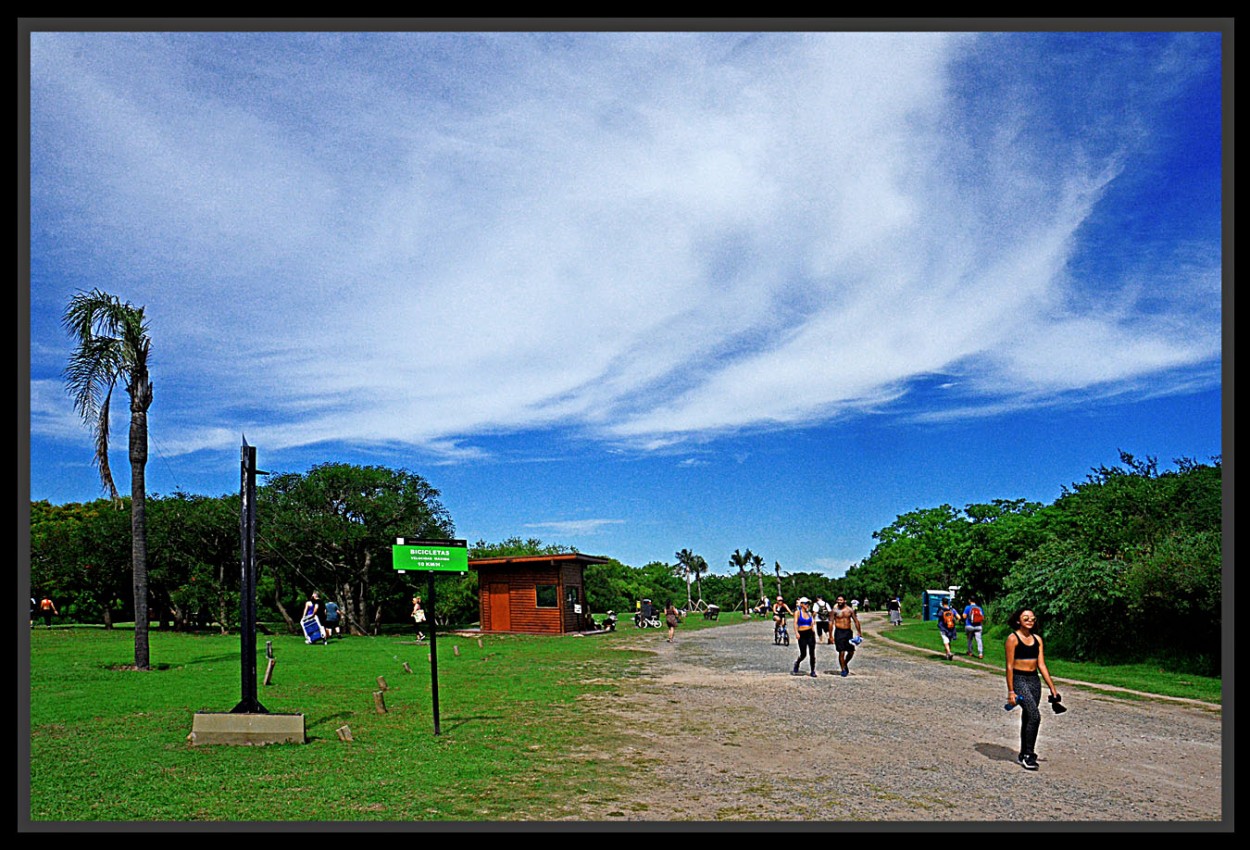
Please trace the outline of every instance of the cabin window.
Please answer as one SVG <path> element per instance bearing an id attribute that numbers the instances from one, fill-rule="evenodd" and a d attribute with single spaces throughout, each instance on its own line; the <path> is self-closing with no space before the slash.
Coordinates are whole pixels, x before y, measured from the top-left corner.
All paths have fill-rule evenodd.
<path id="1" fill-rule="evenodd" d="M 538 584 L 536 587 L 536 601 L 537 607 L 544 608 L 558 608 L 558 587 L 554 584 Z"/>
<path id="2" fill-rule="evenodd" d="M 568 586 L 566 589 L 566 604 L 565 606 L 568 611 L 577 611 L 580 601 L 579 587 L 575 586 Z"/>

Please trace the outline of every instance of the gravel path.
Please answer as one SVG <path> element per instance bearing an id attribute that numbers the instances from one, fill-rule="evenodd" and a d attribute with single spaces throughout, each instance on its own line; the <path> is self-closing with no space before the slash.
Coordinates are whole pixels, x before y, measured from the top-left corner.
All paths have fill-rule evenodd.
<path id="1" fill-rule="evenodd" d="M 1221 712 L 1190 705 L 1126 700 L 1061 684 L 1068 712 L 1058 717 L 1044 707 L 1038 746 L 1040 771 L 1025 771 L 1016 763 L 1021 713 L 1004 711 L 1002 672 L 965 667 L 873 637 L 884 615 L 868 614 L 864 619 L 866 637 L 846 679 L 837 675 L 836 652 L 824 643 L 818 647 L 818 678 L 789 676 L 798 648 L 773 646 L 771 622 L 757 620 L 700 631 L 679 632 L 675 644 L 666 644 L 663 632 L 639 632 L 635 647 L 654 650 L 633 699 L 623 706 L 618 695 L 595 709 L 614 712 L 635 746 L 618 755 L 639 763 L 640 784 L 629 800 L 586 801 L 583 820 L 708 821 L 871 821 L 1218 822 L 1222 820 Z"/>

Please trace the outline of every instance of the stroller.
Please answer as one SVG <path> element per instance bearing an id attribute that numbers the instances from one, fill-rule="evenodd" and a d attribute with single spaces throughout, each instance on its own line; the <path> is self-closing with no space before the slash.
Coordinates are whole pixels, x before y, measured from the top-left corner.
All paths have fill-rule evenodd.
<path id="1" fill-rule="evenodd" d="M 301 625 L 304 631 L 306 644 L 328 643 L 329 633 L 314 614 L 310 614 L 301 620 Z"/>

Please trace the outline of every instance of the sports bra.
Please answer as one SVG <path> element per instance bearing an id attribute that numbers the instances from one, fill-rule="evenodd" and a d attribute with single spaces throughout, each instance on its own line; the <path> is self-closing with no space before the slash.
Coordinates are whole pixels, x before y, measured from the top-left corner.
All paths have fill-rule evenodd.
<path id="1" fill-rule="evenodd" d="M 1015 659 L 1037 659 L 1039 656 L 1039 640 L 1034 634 L 1032 644 L 1026 644 L 1021 640 L 1019 635 L 1013 632 L 1017 638 L 1017 646 L 1015 652 Z"/>
<path id="2" fill-rule="evenodd" d="M 801 611 L 796 614 L 796 625 L 801 628 L 805 626 L 809 627 L 812 625 L 813 619 L 809 613 L 806 617 Z"/>

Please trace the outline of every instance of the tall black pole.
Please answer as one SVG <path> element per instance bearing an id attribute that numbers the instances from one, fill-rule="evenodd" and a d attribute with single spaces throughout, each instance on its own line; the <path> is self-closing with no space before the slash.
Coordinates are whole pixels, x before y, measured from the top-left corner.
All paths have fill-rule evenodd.
<path id="1" fill-rule="evenodd" d="M 429 602 L 430 649 L 431 680 L 432 686 L 432 703 L 434 730 L 435 735 L 441 735 L 439 707 L 437 663 L 436 634 L 437 630 L 434 616 L 435 608 L 435 571 L 427 571 L 428 585 L 427 595 Z"/>
<path id="2" fill-rule="evenodd" d="M 241 491 L 240 535 L 241 553 L 240 609 L 241 672 L 241 700 L 230 713 L 269 713 L 258 701 L 257 689 L 255 591 L 256 584 L 255 543 L 256 517 L 255 503 L 256 487 L 256 449 L 247 444 L 244 438 L 241 450 Z"/>

